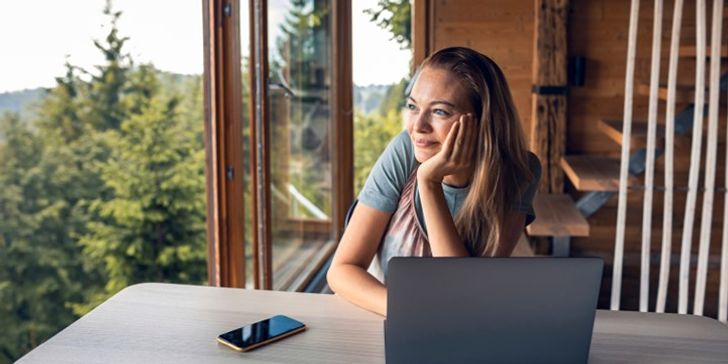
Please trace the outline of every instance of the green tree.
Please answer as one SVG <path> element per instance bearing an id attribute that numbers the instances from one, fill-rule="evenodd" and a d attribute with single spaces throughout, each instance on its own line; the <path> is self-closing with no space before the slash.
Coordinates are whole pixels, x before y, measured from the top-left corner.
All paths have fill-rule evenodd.
<path id="1" fill-rule="evenodd" d="M 111 1 L 107 1 L 104 14 L 110 17 L 111 28 L 105 39 L 105 43 L 95 40 L 94 45 L 104 56 L 105 60 L 104 64 L 97 66 L 97 73 L 92 74 L 92 79 L 89 85 L 90 89 L 88 96 L 91 109 L 87 115 L 91 118 L 87 121 L 97 130 L 118 129 L 122 120 L 126 117 L 126 110 L 121 99 L 125 92 L 126 78 L 132 63 L 130 56 L 124 53 L 123 48 L 129 37 L 120 37 L 117 24 L 122 13 L 118 11 L 113 11 Z"/>
<path id="2" fill-rule="evenodd" d="M 204 151 L 196 142 L 196 133 L 178 122 L 177 99 L 162 100 L 153 97 L 142 113 L 123 121 L 121 130 L 106 132 L 112 155 L 102 167 L 103 182 L 112 189 L 114 197 L 109 200 L 98 199 L 92 203 L 92 208 L 102 219 L 88 223 L 89 233 L 81 239 L 85 256 L 95 264 L 102 266 L 107 280 L 104 290 L 95 293 L 86 308 L 91 308 L 128 285 L 146 281 L 203 284 L 206 278 L 204 174 Z"/>
<path id="3" fill-rule="evenodd" d="M 372 168 L 379 156 L 384 150 L 391 139 L 399 133 L 402 129 L 402 117 L 399 109 L 388 110 L 386 114 L 372 113 L 368 115 L 364 115 L 359 112 L 355 112 L 354 123 L 354 131 L 356 138 L 354 146 L 355 166 L 355 182 L 354 190 L 356 196 L 363 186 Z"/>
<path id="4" fill-rule="evenodd" d="M 57 190 L 53 178 L 63 179 L 67 177 L 56 160 L 47 159 L 48 153 L 42 140 L 16 117 L 11 115 L 0 119 L 0 128 L 7 137 L 0 163 L 0 255 L 0 328 L 0 362 L 10 362 L 39 344 L 76 318 L 65 303 L 81 300 L 82 279 L 80 269 L 80 257 L 73 244 L 69 244 L 64 224 L 68 220 L 69 206 L 67 201 L 57 198 Z"/>
<path id="5" fill-rule="evenodd" d="M 392 34 L 392 38 L 398 43 L 402 49 L 411 49 L 411 7 L 410 0 L 379 0 L 377 4 L 376 8 L 364 10 L 366 13 L 371 16 L 371 20 L 384 29 L 388 30 Z"/>

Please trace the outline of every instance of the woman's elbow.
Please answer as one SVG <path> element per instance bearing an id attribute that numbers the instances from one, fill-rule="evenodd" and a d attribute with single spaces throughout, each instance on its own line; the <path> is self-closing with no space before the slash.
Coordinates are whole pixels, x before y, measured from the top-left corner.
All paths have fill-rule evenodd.
<path id="1" fill-rule="evenodd" d="M 338 272 L 337 271 L 337 265 L 332 264 L 329 268 L 326 275 L 327 283 L 330 289 L 335 293 L 337 293 L 338 286 L 337 285 L 337 280 L 336 282 Z"/>

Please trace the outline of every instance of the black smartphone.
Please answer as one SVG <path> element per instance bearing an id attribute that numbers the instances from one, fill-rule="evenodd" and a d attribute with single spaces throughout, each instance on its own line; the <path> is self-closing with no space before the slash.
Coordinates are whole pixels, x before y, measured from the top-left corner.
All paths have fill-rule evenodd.
<path id="1" fill-rule="evenodd" d="M 276 315 L 276 316 L 247 325 L 219 335 L 217 339 L 220 343 L 224 344 L 235 350 L 245 352 L 275 341 L 306 330 L 306 326 L 301 322 L 283 315 Z"/>

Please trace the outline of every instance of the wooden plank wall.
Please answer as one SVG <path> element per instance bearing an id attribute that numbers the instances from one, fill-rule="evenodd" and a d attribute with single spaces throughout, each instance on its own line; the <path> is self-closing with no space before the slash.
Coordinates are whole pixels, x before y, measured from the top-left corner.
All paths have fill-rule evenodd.
<path id="1" fill-rule="evenodd" d="M 567 155 L 584 154 L 619 155 L 619 146 L 598 130 L 597 123 L 600 119 L 621 119 L 624 99 L 624 81 L 630 0 L 571 0 L 568 30 L 569 55 L 586 57 L 585 85 L 581 87 L 571 87 L 568 100 Z M 525 131 L 530 129 L 534 1 L 490 0 L 434 0 L 432 4 L 430 39 L 431 49 L 435 50 L 446 46 L 461 45 L 474 48 L 493 58 L 503 69 L 509 82 Z M 591 237 L 573 239 L 572 256 L 603 256 L 607 264 L 599 304 L 600 308 L 608 308 L 617 205 L 616 196 L 590 219 Z M 629 193 L 622 309 L 636 310 L 638 306 L 639 253 L 642 209 L 642 192 Z M 705 314 L 714 318 L 717 314 L 717 298 L 723 198 L 719 192 L 714 205 L 710 269 Z M 635 82 L 648 84 L 653 10 L 651 1 L 641 1 Z M 675 195 L 672 278 L 668 298 L 667 312 L 675 312 L 677 301 L 677 275 L 681 229 L 686 193 L 680 192 Z M 657 191 L 654 197 L 652 275 L 650 310 L 654 310 L 661 236 L 663 194 Z M 676 186 L 687 186 L 691 138 L 687 137 L 676 143 L 675 156 Z M 672 1 L 666 1 L 663 20 L 661 82 L 666 83 L 668 55 L 673 12 Z M 695 44 L 695 1 L 685 0 L 681 45 Z M 716 186 L 724 186 L 726 105 L 721 110 Z M 679 84 L 694 84 L 695 60 L 681 58 L 678 72 Z M 636 96 L 634 103 L 634 120 L 647 120 L 647 96 Z M 655 186 L 663 186 L 663 158 L 657 158 Z M 694 256 L 697 252 L 700 219 L 698 217 L 693 242 Z M 576 199 L 582 195 L 567 182 L 566 191 Z M 665 103 L 660 102 L 658 120 L 664 124 Z M 698 194 L 697 217 L 701 215 L 702 194 Z M 676 108 L 677 113 L 687 105 L 679 103 Z M 708 1 L 707 9 L 712 9 L 712 1 Z M 694 286 L 691 281 L 691 303 Z M 704 141 L 702 158 L 706 154 Z M 723 92 L 720 99 L 726 100 Z M 696 265 L 693 260 L 693 273 Z"/>
<path id="2" fill-rule="evenodd" d="M 534 6 L 532 1 L 494 0 L 437 0 L 432 3 L 432 25 L 434 29 L 430 33 L 432 50 L 453 46 L 466 46 L 477 50 L 493 59 L 502 69 L 509 83 L 524 131 L 528 131 L 530 124 L 533 41 L 533 30 Z"/>

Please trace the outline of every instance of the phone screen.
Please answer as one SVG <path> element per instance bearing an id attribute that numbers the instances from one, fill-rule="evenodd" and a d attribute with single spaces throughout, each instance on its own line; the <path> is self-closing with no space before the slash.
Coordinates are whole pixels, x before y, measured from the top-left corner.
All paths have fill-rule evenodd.
<path id="1" fill-rule="evenodd" d="M 303 323 L 283 315 L 278 315 L 222 334 L 217 337 L 232 345 L 235 349 L 244 351 L 249 350 L 267 343 L 273 341 L 278 338 L 282 338 L 303 330 L 305 326 Z"/>

